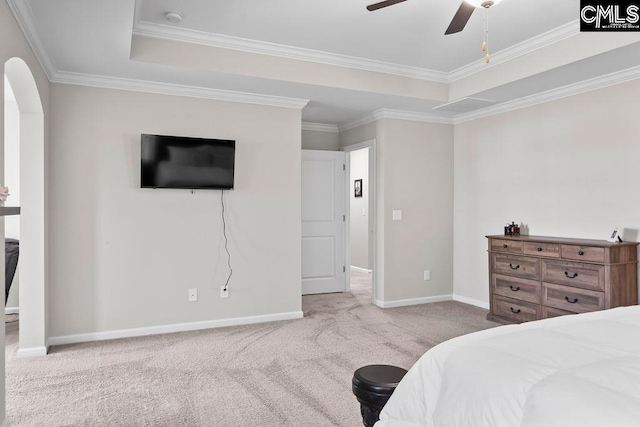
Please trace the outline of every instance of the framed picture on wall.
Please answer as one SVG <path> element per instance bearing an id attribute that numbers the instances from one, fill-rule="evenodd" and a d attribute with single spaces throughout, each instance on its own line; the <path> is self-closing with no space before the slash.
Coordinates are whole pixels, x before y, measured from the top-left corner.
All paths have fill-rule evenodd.
<path id="1" fill-rule="evenodd" d="M 362 197 L 362 179 L 358 179 L 354 181 L 354 197 Z"/>

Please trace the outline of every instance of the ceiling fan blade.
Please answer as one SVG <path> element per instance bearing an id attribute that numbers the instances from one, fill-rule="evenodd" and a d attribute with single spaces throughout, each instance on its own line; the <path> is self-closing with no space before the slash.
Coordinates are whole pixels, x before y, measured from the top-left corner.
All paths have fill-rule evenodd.
<path id="1" fill-rule="evenodd" d="M 476 7 L 468 3 L 463 1 L 460 6 L 458 10 L 452 20 L 449 26 L 445 32 L 445 35 L 456 33 L 462 31 L 466 25 Z"/>
<path id="2" fill-rule="evenodd" d="M 367 6 L 367 10 L 372 11 L 373 11 L 389 6 L 406 1 L 407 0 L 387 0 L 376 3 Z"/>

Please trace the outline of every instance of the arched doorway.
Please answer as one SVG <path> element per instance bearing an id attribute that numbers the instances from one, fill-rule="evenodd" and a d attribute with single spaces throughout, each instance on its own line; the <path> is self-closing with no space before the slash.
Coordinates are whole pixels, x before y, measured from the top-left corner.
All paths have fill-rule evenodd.
<path id="1" fill-rule="evenodd" d="M 21 206 L 20 225 L 20 256 L 18 265 L 20 281 L 19 298 L 20 304 L 19 357 L 45 355 L 47 351 L 46 336 L 46 292 L 45 279 L 46 275 L 45 202 L 45 158 L 44 135 L 44 117 L 42 104 L 34 78 L 28 66 L 22 59 L 14 57 L 5 62 L 4 72 L 14 94 L 19 113 L 20 179 L 20 202 Z"/>

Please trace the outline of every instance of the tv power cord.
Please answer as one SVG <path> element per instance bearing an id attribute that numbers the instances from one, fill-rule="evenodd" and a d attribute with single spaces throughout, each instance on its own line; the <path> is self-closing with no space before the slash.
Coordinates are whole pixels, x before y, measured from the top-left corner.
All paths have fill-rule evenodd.
<path id="1" fill-rule="evenodd" d="M 231 258 L 230 253 L 228 249 L 228 240 L 226 232 L 225 210 L 224 199 L 224 190 L 222 190 L 221 193 L 222 218 L 223 226 L 223 233 L 225 241 L 224 247 L 228 257 L 228 261 L 229 275 L 225 283 L 224 288 L 225 293 L 228 289 L 228 285 L 233 273 L 233 270 L 231 264 Z"/>

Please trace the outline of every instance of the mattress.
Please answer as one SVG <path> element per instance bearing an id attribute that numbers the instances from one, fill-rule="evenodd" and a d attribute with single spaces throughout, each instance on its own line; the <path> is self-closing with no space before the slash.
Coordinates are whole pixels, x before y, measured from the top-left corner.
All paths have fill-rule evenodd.
<path id="1" fill-rule="evenodd" d="M 640 307 L 634 306 L 500 327 L 463 336 L 445 342 L 426 352 L 410 370 L 398 386 L 381 413 L 377 427 L 444 426 L 618 426 L 640 426 Z"/>

